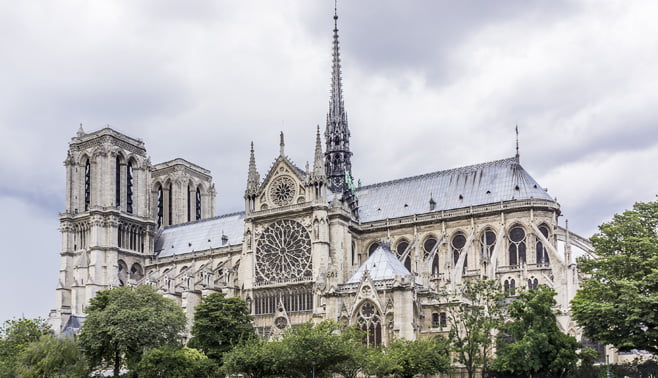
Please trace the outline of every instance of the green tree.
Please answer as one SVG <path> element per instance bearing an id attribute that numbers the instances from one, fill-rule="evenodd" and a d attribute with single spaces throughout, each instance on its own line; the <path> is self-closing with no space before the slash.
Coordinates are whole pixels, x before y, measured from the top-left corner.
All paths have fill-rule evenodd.
<path id="1" fill-rule="evenodd" d="M 355 327 L 347 327 L 342 330 L 339 338 L 341 347 L 348 353 L 349 357 L 333 366 L 332 371 L 340 375 L 345 378 L 356 378 L 359 372 L 362 371 L 367 359 L 369 350 L 368 346 L 363 343 L 364 333 L 363 331 Z"/>
<path id="2" fill-rule="evenodd" d="M 447 303 L 445 307 L 447 314 L 447 321 L 450 328 L 449 335 L 452 350 L 455 354 L 456 360 L 464 366 L 468 373 L 469 378 L 474 376 L 476 370 L 481 369 L 484 377 L 489 370 L 491 361 L 493 357 L 493 347 L 495 343 L 494 333 L 503 323 L 502 305 L 504 296 L 498 283 L 492 280 L 467 281 L 454 292 L 447 292 L 443 294 Z"/>
<path id="3" fill-rule="evenodd" d="M 181 378 L 196 377 L 208 377 L 213 375 L 216 365 L 204 354 L 196 349 L 178 346 L 164 346 L 162 347 L 150 349 L 144 353 L 140 361 L 134 370 L 139 378 L 150 378 L 173 377 Z"/>
<path id="4" fill-rule="evenodd" d="M 87 317 L 82 327 L 79 339 L 91 367 L 113 367 L 114 376 L 119 376 L 120 369 L 126 362 L 129 368 L 137 364 L 145 350 L 166 345 L 178 345 L 186 323 L 186 318 L 181 308 L 175 302 L 160 295 L 151 286 L 139 286 L 137 287 L 122 287 L 99 292 L 91 301 L 86 309 Z"/>
<path id="5" fill-rule="evenodd" d="M 253 338 L 237 346 L 230 351 L 224 354 L 222 370 L 227 375 L 242 374 L 250 378 L 261 378 L 285 373 L 285 371 L 279 371 L 278 367 L 283 365 L 281 360 L 287 360 L 280 341 L 274 341 L 270 342 Z"/>
<path id="6" fill-rule="evenodd" d="M 658 350 L 658 262 L 658 201 L 644 203 L 636 203 L 631 210 L 615 215 L 612 221 L 599 225 L 599 232 L 590 239 L 595 249 L 596 258 L 579 258 L 578 263 L 580 271 L 585 273 L 586 277 L 571 304 L 573 316 L 588 338 L 606 344 L 611 344 L 621 351 L 629 351 L 633 349 L 642 349 L 657 354 Z"/>
<path id="7" fill-rule="evenodd" d="M 574 337 L 561 332 L 558 328 L 553 307 L 556 303 L 554 299 L 556 292 L 545 286 L 541 286 L 534 290 L 522 292 L 519 297 L 508 305 L 508 313 L 511 320 L 501 327 L 497 340 L 497 356 L 493 363 L 494 369 L 499 372 L 517 374 L 524 374 L 530 377 L 535 376 L 562 376 L 577 369 L 579 357 L 577 351 L 581 346 Z"/>
<path id="8" fill-rule="evenodd" d="M 289 373 L 302 376 L 310 376 L 314 370 L 316 375 L 333 372 L 334 367 L 350 357 L 350 351 L 342 341 L 337 323 L 325 320 L 317 324 L 308 322 L 285 331 L 281 340 L 281 345 L 287 356 L 285 364 Z"/>
<path id="9" fill-rule="evenodd" d="M 256 336 L 251 322 L 252 318 L 246 302 L 239 298 L 227 298 L 221 293 L 215 293 L 203 298 L 201 302 L 196 308 L 192 330 L 192 337 L 187 345 L 201 350 L 210 358 L 221 363 L 222 355 L 240 343 Z"/>
<path id="10" fill-rule="evenodd" d="M 30 378 L 68 377 L 87 377 L 87 367 L 81 351 L 78 347 L 75 342 L 65 339 L 57 338 L 51 335 L 41 336 L 39 340 L 31 343 L 22 351 L 18 357 L 18 376 L 25 378 Z"/>
<path id="11" fill-rule="evenodd" d="M 16 376 L 15 370 L 18 362 L 17 358 L 21 352 L 27 348 L 30 343 L 37 341 L 43 336 L 53 333 L 50 326 L 43 318 L 28 319 L 26 318 L 7 320 L 0 329 L 0 376 L 5 377 Z"/>
<path id="12" fill-rule="evenodd" d="M 446 372 L 450 369 L 449 346 L 448 341 L 443 338 L 437 337 L 431 337 L 412 340 L 396 339 L 391 342 L 387 349 L 398 367 L 396 375 L 402 378 L 410 378 L 418 374 L 434 374 Z"/>
<path id="13" fill-rule="evenodd" d="M 379 378 L 396 374 L 402 370 L 402 369 L 396 357 L 385 349 L 381 347 L 369 348 L 366 358 L 364 369 L 367 375 L 373 375 Z"/>

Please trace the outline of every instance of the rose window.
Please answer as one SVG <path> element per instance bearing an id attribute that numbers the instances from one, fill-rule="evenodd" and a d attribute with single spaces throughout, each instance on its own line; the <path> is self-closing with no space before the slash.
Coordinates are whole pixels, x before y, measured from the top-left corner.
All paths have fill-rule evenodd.
<path id="1" fill-rule="evenodd" d="M 311 246 L 309 233 L 301 223 L 293 220 L 280 220 L 269 225 L 259 237 L 256 252 L 256 266 L 257 282 L 262 283 L 270 283 L 309 280 L 312 276 L 311 265 Z"/>
<path id="2" fill-rule="evenodd" d="M 293 179 L 288 176 L 281 176 L 275 179 L 270 188 L 270 198 L 272 202 L 279 206 L 284 206 L 290 204 L 293 200 L 295 193 L 295 183 Z"/>

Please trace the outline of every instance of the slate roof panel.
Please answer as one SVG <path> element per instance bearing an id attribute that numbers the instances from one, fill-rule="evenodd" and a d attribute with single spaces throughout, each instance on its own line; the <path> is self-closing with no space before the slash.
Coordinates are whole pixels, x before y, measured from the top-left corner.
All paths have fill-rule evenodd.
<path id="1" fill-rule="evenodd" d="M 406 268 L 390 250 L 387 246 L 380 245 L 358 269 L 346 283 L 359 283 L 366 271 L 368 272 L 373 281 L 392 279 L 398 274 L 403 277 L 411 273 Z"/>
<path id="2" fill-rule="evenodd" d="M 155 251 L 158 257 L 165 257 L 197 251 L 202 251 L 212 248 L 214 249 L 229 245 L 241 244 L 243 240 L 244 228 L 244 212 L 239 212 L 202 220 L 194 222 L 177 225 L 164 228 L 156 238 Z M 223 235 L 227 237 L 226 241 L 222 240 Z"/>
<path id="3" fill-rule="evenodd" d="M 517 199 L 527 199 L 531 198 L 553 200 L 549 194 L 524 170 L 514 157 L 480 164 L 426 174 L 362 187 L 357 190 L 360 220 L 366 222 L 400 217 L 409 215 L 495 203 Z M 434 210 L 430 210 L 430 198 L 436 202 Z"/>

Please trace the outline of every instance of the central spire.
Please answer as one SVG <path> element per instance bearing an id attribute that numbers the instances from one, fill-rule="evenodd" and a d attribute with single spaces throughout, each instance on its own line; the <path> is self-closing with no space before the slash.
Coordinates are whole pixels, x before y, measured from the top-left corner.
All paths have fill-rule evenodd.
<path id="1" fill-rule="evenodd" d="M 333 37 L 332 66 L 331 89 L 329 108 L 326 125 L 325 136 L 326 147 L 325 158 L 325 169 L 328 182 L 328 188 L 334 192 L 342 193 L 348 189 L 346 183 L 346 177 L 351 177 L 351 158 L 352 154 L 349 148 L 349 140 L 350 134 L 342 94 L 342 88 L 339 43 L 337 20 L 338 20 L 337 9 L 335 6 Z"/>

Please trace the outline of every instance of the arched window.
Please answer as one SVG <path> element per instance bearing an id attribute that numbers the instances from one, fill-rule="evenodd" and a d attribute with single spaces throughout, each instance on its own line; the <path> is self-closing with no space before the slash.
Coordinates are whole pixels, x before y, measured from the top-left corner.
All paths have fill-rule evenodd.
<path id="1" fill-rule="evenodd" d="M 188 184 L 187 195 L 187 217 L 187 221 L 190 222 L 191 220 L 191 194 L 190 194 L 192 190 L 191 184 Z"/>
<path id="2" fill-rule="evenodd" d="M 380 244 L 379 242 L 375 242 L 371 244 L 368 249 L 368 254 L 369 256 L 373 254 L 376 249 L 380 246 Z"/>
<path id="3" fill-rule="evenodd" d="M 438 246 L 437 243 L 438 243 L 436 238 L 432 236 L 428 236 L 423 243 L 424 258 L 427 260 L 433 254 L 431 266 L 431 274 L 434 276 L 438 275 L 439 271 L 439 259 L 437 250 Z"/>
<path id="4" fill-rule="evenodd" d="M 504 283 L 504 291 L 506 295 L 510 296 L 514 296 L 515 294 L 515 280 L 513 279 L 509 279 L 511 280 L 505 280 Z"/>
<path id="5" fill-rule="evenodd" d="M 528 279 L 528 289 L 531 290 L 537 289 L 538 285 L 538 279 L 536 278 L 533 279 L 532 277 Z"/>
<path id="6" fill-rule="evenodd" d="M 356 244 L 353 240 L 351 243 L 351 261 L 352 265 L 356 265 L 358 263 L 356 253 Z"/>
<path id="7" fill-rule="evenodd" d="M 133 280 L 138 281 L 142 279 L 144 275 L 142 267 L 138 263 L 134 263 L 131 268 L 130 273 L 130 278 Z"/>
<path id="8" fill-rule="evenodd" d="M 360 329 L 364 331 L 364 344 L 371 346 L 378 346 L 382 343 L 381 332 L 381 316 L 375 305 L 371 302 L 364 302 L 360 308 L 357 317 L 357 323 Z"/>
<path id="9" fill-rule="evenodd" d="M 200 220 L 201 218 L 201 193 L 199 188 L 197 188 L 196 193 L 196 220 Z"/>
<path id="10" fill-rule="evenodd" d="M 88 211 L 90 206 L 91 194 L 91 168 L 89 159 L 87 159 L 85 164 L 84 177 L 85 188 L 84 199 L 84 207 L 85 211 Z"/>
<path id="11" fill-rule="evenodd" d="M 490 260 L 495 246 L 496 240 L 496 234 L 490 229 L 486 229 L 482 234 L 480 239 L 481 249 L 481 260 L 485 266 L 490 263 Z"/>
<path id="12" fill-rule="evenodd" d="M 405 239 L 401 239 L 398 243 L 396 249 L 396 254 L 398 258 L 402 257 L 409 246 L 409 242 Z M 403 262 L 404 266 L 408 269 L 407 270 L 411 271 L 411 253 L 408 253 Z"/>
<path id="13" fill-rule="evenodd" d="M 545 247 L 538 236 L 536 239 L 536 262 L 537 266 L 549 266 L 550 264 L 548 253 Z M 548 228 L 544 225 L 540 225 L 539 229 L 543 236 L 548 239 L 549 233 Z"/>
<path id="14" fill-rule="evenodd" d="M 509 233 L 509 238 L 510 242 L 508 251 L 509 253 L 509 265 L 515 267 L 521 264 L 525 264 L 526 260 L 526 246 L 525 239 L 526 235 L 524 229 L 518 226 L 514 226 Z"/>
<path id="15" fill-rule="evenodd" d="M 128 276 L 128 268 L 126 264 L 123 260 L 118 260 L 118 275 L 119 285 L 123 287 L 126 283 Z"/>
<path id="16" fill-rule="evenodd" d="M 160 228 L 163 224 L 163 220 L 164 202 L 162 185 L 159 184 L 157 188 L 157 201 L 156 205 L 157 219 L 157 227 Z"/>
<path id="17" fill-rule="evenodd" d="M 452 239 L 451 243 L 453 254 L 453 263 L 456 267 L 456 265 L 466 243 L 466 238 L 464 234 L 460 232 L 455 235 Z M 467 260 L 467 255 L 465 255 L 463 269 L 466 270 L 468 261 Z"/>
<path id="18" fill-rule="evenodd" d="M 122 208 L 121 207 L 121 157 L 117 156 L 116 160 L 115 171 L 115 207 L 118 209 Z"/>
<path id="19" fill-rule="evenodd" d="M 168 189 L 168 225 L 172 225 L 173 223 L 173 185 L 174 184 L 170 183 Z"/>
<path id="20" fill-rule="evenodd" d="M 133 187 L 134 183 L 133 170 L 133 166 L 130 160 L 127 165 L 126 174 L 126 198 L 127 202 L 126 211 L 129 213 L 133 213 Z"/>

